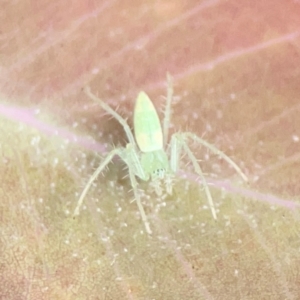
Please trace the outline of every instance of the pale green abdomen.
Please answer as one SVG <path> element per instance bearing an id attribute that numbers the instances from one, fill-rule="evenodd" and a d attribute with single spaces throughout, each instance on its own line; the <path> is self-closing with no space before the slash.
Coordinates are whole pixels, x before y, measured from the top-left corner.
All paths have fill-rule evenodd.
<path id="1" fill-rule="evenodd" d="M 153 104 L 145 92 L 140 92 L 137 98 L 134 113 L 134 129 L 136 141 L 139 147 L 142 152 L 149 152 L 157 150 L 163 149 L 163 135 L 161 126 L 160 121 L 155 108 Z"/>

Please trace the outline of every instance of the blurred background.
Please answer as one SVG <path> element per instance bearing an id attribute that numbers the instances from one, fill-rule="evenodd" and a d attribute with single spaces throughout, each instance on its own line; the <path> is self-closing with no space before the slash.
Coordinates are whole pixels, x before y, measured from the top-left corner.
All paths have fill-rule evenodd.
<path id="1" fill-rule="evenodd" d="M 24 0 L 20 1 L 2 1 L 0 16 L 0 152 L 1 156 L 0 217 L 0 299 L 273 299 L 300 299 L 299 235 L 300 121 L 300 1 L 236 1 L 232 0 L 172 1 L 94 1 Z M 173 195 L 156 196 L 146 182 L 140 185 L 144 206 L 153 231 L 152 237 L 146 233 L 137 208 L 124 164 L 117 158 L 96 181 L 86 198 L 80 215 L 74 220 L 72 215 L 80 194 L 90 176 L 110 148 L 126 146 L 126 137 L 122 127 L 81 91 L 88 84 L 93 92 L 131 122 L 135 99 L 140 90 L 146 90 L 163 118 L 167 71 L 173 76 L 175 94 L 172 109 L 171 132 L 191 131 L 222 150 L 236 162 L 249 178 L 249 184 L 243 183 L 228 164 L 195 143 L 190 143 L 208 179 L 218 213 L 216 222 L 212 218 L 203 189 L 186 158 L 182 157 L 182 172 L 175 178 Z"/>

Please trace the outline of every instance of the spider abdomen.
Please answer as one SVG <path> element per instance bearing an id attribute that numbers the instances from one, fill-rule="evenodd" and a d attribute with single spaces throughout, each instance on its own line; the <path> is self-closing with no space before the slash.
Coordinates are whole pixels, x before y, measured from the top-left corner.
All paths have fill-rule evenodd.
<path id="1" fill-rule="evenodd" d="M 159 118 L 156 110 L 152 102 L 148 96 L 145 92 L 140 92 L 137 98 L 134 113 L 134 130 L 136 141 L 139 147 L 142 152 L 151 152 L 157 150 L 163 149 L 163 135 L 161 126 Z"/>

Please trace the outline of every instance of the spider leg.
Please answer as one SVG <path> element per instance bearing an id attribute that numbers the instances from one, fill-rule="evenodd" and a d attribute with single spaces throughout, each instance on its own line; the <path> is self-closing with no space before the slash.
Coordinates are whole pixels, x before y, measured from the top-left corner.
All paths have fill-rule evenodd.
<path id="1" fill-rule="evenodd" d="M 81 194 L 76 207 L 73 214 L 73 217 L 79 215 L 79 211 L 83 203 L 83 201 L 90 187 L 94 181 L 98 176 L 110 162 L 113 158 L 113 157 L 117 155 L 121 157 L 122 157 L 122 152 L 125 150 L 122 148 L 117 148 L 119 149 L 114 149 L 110 152 L 108 154 L 105 159 L 104 159 L 100 165 L 92 175 L 89 180 Z"/>
<path id="2" fill-rule="evenodd" d="M 167 86 L 168 84 L 167 91 L 167 96 L 165 109 L 164 113 L 163 126 L 163 133 L 164 149 L 168 141 L 168 137 L 170 124 L 171 116 L 171 106 L 173 98 L 173 84 L 171 75 L 168 72 L 167 75 Z"/>
<path id="3" fill-rule="evenodd" d="M 136 148 L 130 143 L 126 145 L 126 149 L 122 158 L 129 168 L 129 166 L 130 166 L 134 174 L 144 181 L 146 181 L 149 179 L 149 175 L 145 173 L 145 172 L 140 162 L 140 159 L 139 154 L 136 150 Z"/>
<path id="4" fill-rule="evenodd" d="M 235 170 L 242 178 L 245 182 L 248 182 L 248 178 L 247 177 L 242 171 L 238 165 L 230 158 L 224 153 L 220 150 L 211 144 L 207 142 L 201 138 L 194 134 L 189 132 L 184 132 L 186 133 L 180 133 L 180 134 L 183 138 L 186 137 L 190 138 L 200 144 L 201 144 L 210 150 L 215 154 L 219 156 L 231 165 Z"/>
<path id="5" fill-rule="evenodd" d="M 132 144 L 127 144 L 126 149 L 121 157 L 127 165 L 132 188 L 133 188 L 134 196 L 136 202 L 143 222 L 146 230 L 148 234 L 152 234 L 152 230 L 151 230 L 149 222 L 143 207 L 138 189 L 138 186 L 137 181 L 135 176 L 137 176 L 141 179 L 145 181 L 149 179 L 149 177 L 144 171 L 141 165 L 140 160 L 138 154 L 135 150 L 135 149 Z"/>
<path id="6" fill-rule="evenodd" d="M 149 222 L 143 207 L 138 189 L 137 185 L 137 181 L 135 177 L 135 175 L 132 168 L 128 165 L 128 167 L 129 175 L 130 179 L 134 194 L 135 200 L 137 204 L 140 214 L 146 230 L 148 234 L 152 235 L 152 230 L 151 230 Z"/>
<path id="7" fill-rule="evenodd" d="M 212 197 L 206 180 L 202 170 L 196 158 L 190 149 L 187 145 L 186 142 L 183 141 L 183 147 L 189 158 L 192 162 L 195 172 L 199 175 L 200 175 L 202 182 L 211 211 L 212 214 L 214 219 L 216 220 L 217 218 L 216 212 Z"/>
<path id="8" fill-rule="evenodd" d="M 130 144 L 134 145 L 135 148 L 137 148 L 137 146 L 134 138 L 130 128 L 126 120 L 120 115 L 115 111 L 107 104 L 97 97 L 91 92 L 90 87 L 86 86 L 84 89 L 84 92 L 94 101 L 100 105 L 103 109 L 114 117 L 122 126 L 125 132 L 127 137 Z"/>
<path id="9" fill-rule="evenodd" d="M 174 172 L 178 171 L 179 165 L 179 161 L 181 149 L 183 148 L 186 153 L 191 161 L 193 165 L 195 171 L 201 178 L 208 201 L 211 211 L 212 215 L 214 219 L 217 219 L 217 216 L 215 208 L 213 201 L 207 182 L 199 164 L 196 158 L 188 146 L 185 140 L 184 141 L 184 136 L 181 136 L 181 134 L 175 134 L 172 136 L 171 143 L 171 167 Z"/>

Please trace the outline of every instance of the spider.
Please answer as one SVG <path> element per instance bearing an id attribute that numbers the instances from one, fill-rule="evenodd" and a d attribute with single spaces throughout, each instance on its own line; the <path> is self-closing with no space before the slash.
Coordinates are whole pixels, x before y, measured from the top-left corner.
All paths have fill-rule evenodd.
<path id="1" fill-rule="evenodd" d="M 172 194 L 172 185 L 171 178 L 179 170 L 180 158 L 183 150 L 192 163 L 195 173 L 200 176 L 213 218 L 217 220 L 217 216 L 212 197 L 205 178 L 200 166 L 195 156 L 189 146 L 187 141 L 193 141 L 207 148 L 215 154 L 227 161 L 246 182 L 247 178 L 235 162 L 217 148 L 191 132 L 177 132 L 172 135 L 168 144 L 168 140 L 171 111 L 171 104 L 173 97 L 173 86 L 169 73 L 167 77 L 168 85 L 166 103 L 164 118 L 162 127 L 156 110 L 152 102 L 146 93 L 142 91 L 138 94 L 134 111 L 134 136 L 126 120 L 122 117 L 108 105 L 92 93 L 89 87 L 84 88 L 85 93 L 118 121 L 124 129 L 129 143 L 124 147 L 115 148 L 108 153 L 99 166 L 90 178 L 81 194 L 74 212 L 73 216 L 79 215 L 79 211 L 86 195 L 93 182 L 112 160 L 115 156 L 119 156 L 123 160 L 127 166 L 130 180 L 136 202 L 147 233 L 152 234 L 151 227 L 143 207 L 138 189 L 138 183 L 136 177 L 144 181 L 150 181 L 154 186 L 156 192 L 159 196 L 162 193 L 160 185 L 161 179 L 165 180 L 167 193 Z"/>

